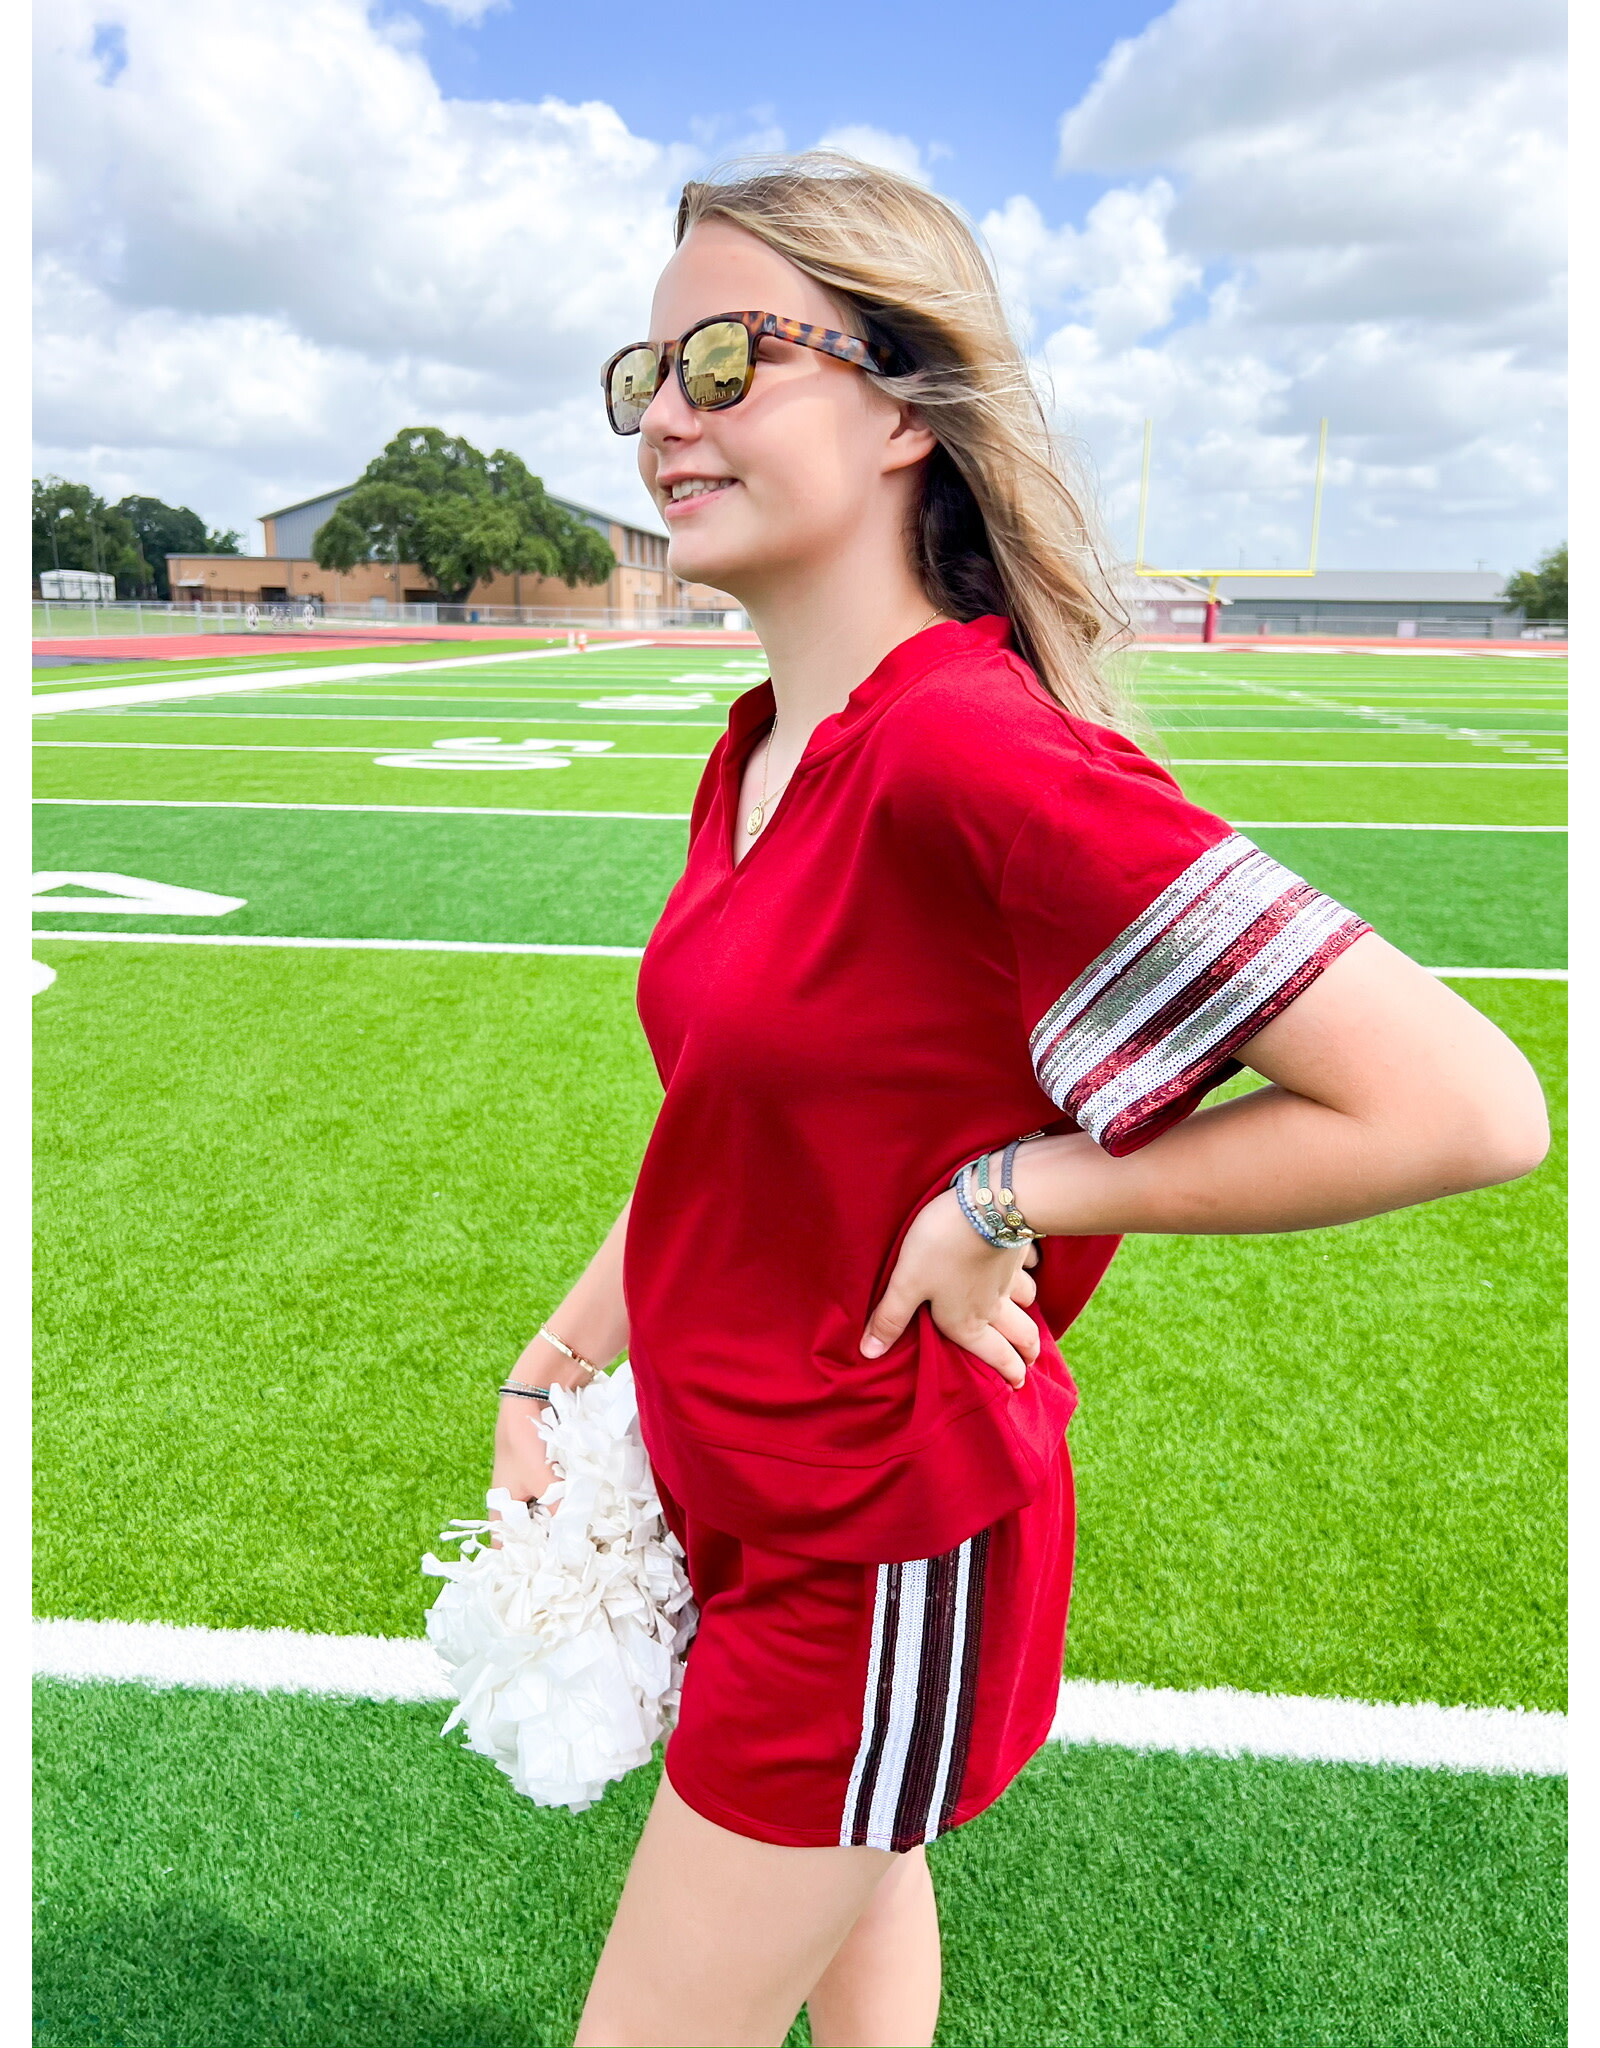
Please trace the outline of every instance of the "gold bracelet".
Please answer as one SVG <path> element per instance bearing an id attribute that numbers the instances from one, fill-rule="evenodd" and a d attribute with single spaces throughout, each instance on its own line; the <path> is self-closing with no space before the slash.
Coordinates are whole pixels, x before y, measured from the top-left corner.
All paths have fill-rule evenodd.
<path id="1" fill-rule="evenodd" d="M 547 1326 L 541 1326 L 535 1335 L 557 1349 L 562 1355 L 585 1370 L 590 1376 L 591 1382 L 603 1376 L 605 1370 L 572 1349 Z"/>

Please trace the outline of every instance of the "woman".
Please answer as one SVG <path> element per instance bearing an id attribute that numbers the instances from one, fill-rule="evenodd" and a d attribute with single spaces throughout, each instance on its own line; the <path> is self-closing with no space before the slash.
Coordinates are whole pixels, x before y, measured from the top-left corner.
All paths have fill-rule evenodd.
<path id="1" fill-rule="evenodd" d="M 1432 976 L 1200 808 L 1123 731 L 1130 721 L 1098 659 L 1114 620 L 988 270 L 966 225 L 921 187 L 845 158 L 810 156 L 686 189 L 649 333 L 606 366 L 606 403 L 670 529 L 673 573 L 732 592 L 758 632 L 772 678 L 736 702 L 695 799 L 687 865 L 645 954 L 638 1002 L 666 1095 L 630 1204 L 512 1376 L 524 1386 L 570 1383 L 630 1348 L 645 1438 L 701 1609 L 677 1730 L 582 2019 L 580 2044 L 779 2043 L 804 2002 L 818 2048 L 931 2042 L 939 2000 L 939 1933 L 924 1844 L 990 1805 L 1048 1735 L 1062 1662 L 1073 1534 L 1065 1426 L 1076 1397 L 1055 1340 L 1082 1308 L 1124 1232 L 1279 1232 L 1342 1222 L 1524 1174 L 1547 1144 L 1539 1088 L 1515 1047 Z M 526 1499 L 549 1483 L 531 1399 L 503 1399 L 493 1479 Z M 1243 1063 L 1270 1085 L 1208 1109 L 1200 1099 Z"/>

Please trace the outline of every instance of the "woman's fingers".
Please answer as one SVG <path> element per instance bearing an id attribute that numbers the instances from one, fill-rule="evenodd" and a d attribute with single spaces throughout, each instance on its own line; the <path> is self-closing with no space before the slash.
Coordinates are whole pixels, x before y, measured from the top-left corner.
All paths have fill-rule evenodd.
<path id="1" fill-rule="evenodd" d="M 1032 1317 L 1012 1299 L 1006 1298 L 999 1303 L 990 1319 L 993 1326 L 1019 1356 L 1030 1365 L 1036 1360 L 1040 1346 L 1039 1329 Z"/>
<path id="2" fill-rule="evenodd" d="M 886 1292 L 869 1319 L 860 1347 L 864 1356 L 875 1359 L 883 1355 L 902 1333 L 925 1297 L 901 1278 L 901 1267 L 897 1265 Z"/>
<path id="3" fill-rule="evenodd" d="M 1023 1358 L 992 1322 L 977 1326 L 967 1333 L 956 1335 L 954 1341 L 997 1371 L 1016 1389 L 1025 1383 L 1028 1368 Z"/>
<path id="4" fill-rule="evenodd" d="M 1009 1291 L 1012 1301 L 1026 1307 L 1035 1300 L 1037 1293 L 1037 1284 L 1030 1273 L 1020 1267 L 1012 1280 Z"/>

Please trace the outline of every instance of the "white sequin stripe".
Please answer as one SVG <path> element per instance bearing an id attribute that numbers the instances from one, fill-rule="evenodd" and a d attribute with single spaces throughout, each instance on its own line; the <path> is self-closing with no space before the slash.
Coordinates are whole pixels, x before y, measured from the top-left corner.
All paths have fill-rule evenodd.
<path id="1" fill-rule="evenodd" d="M 1157 1043 L 1106 1082 L 1077 1109 L 1079 1125 L 1098 1141 L 1115 1119 L 1199 1063 L 1260 1011 L 1352 916 L 1333 900 L 1319 896 L 1190 1015 Z"/>
<path id="2" fill-rule="evenodd" d="M 926 1819 L 924 1841 L 931 1842 L 936 1839 L 949 1775 L 961 1701 L 961 1675 L 963 1670 L 971 1569 L 972 1539 L 968 1539 L 958 1549 L 954 1595 L 954 1621 L 949 1660 L 949 1670 L 940 1753 Z"/>
<path id="3" fill-rule="evenodd" d="M 1234 832 L 1185 868 L 1137 918 L 1081 973 L 1034 1027 L 1029 1046 L 1037 1060 L 1040 1048 L 1107 986 L 1152 937 L 1247 853 L 1260 851 L 1242 835 Z"/>
<path id="4" fill-rule="evenodd" d="M 1045 1092 L 1061 1107 L 1079 1082 L 1198 977 L 1274 903 L 1302 880 L 1261 850 L 1254 849 L 1172 921 L 1169 927 L 1046 1048 L 1035 1052 L 1035 1070 Z"/>
<path id="5" fill-rule="evenodd" d="M 876 1706 L 883 1649 L 884 1624 L 891 1573 L 897 1568 L 890 1564 L 879 1564 L 876 1575 L 874 1612 L 863 1703 L 862 1732 L 844 1803 L 840 1840 L 840 1846 L 851 1846 L 854 1841 L 857 1805 L 864 1773 L 876 1730 Z"/>
<path id="6" fill-rule="evenodd" d="M 892 1650 L 892 1685 L 886 1729 L 865 1830 L 866 1846 L 891 1850 L 903 1781 L 916 1722 L 926 1589 L 926 1560 L 914 1560 L 901 1565 L 899 1624 Z"/>

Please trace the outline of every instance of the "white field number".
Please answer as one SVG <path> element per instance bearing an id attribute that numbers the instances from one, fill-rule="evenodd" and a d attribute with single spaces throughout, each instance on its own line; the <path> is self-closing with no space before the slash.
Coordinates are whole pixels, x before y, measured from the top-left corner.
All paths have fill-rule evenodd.
<path id="1" fill-rule="evenodd" d="M 580 700 L 581 708 L 617 709 L 695 710 L 710 707 L 716 700 L 708 693 L 703 691 L 684 695 L 655 693 L 608 696 L 590 700 Z"/>
<path id="2" fill-rule="evenodd" d="M 106 871 L 39 871 L 32 876 L 32 901 L 34 910 L 103 916 L 108 914 L 219 917 L 242 908 L 248 899 Z M 66 896 L 52 893 L 66 888 L 96 892 Z"/>
<path id="3" fill-rule="evenodd" d="M 510 771 L 560 769 L 570 766 L 573 756 L 593 756 L 610 750 L 615 743 L 608 740 L 572 740 L 533 738 L 512 742 L 491 735 L 436 740 L 432 749 L 424 752 L 385 754 L 375 758 L 375 765 L 405 768 Z"/>

